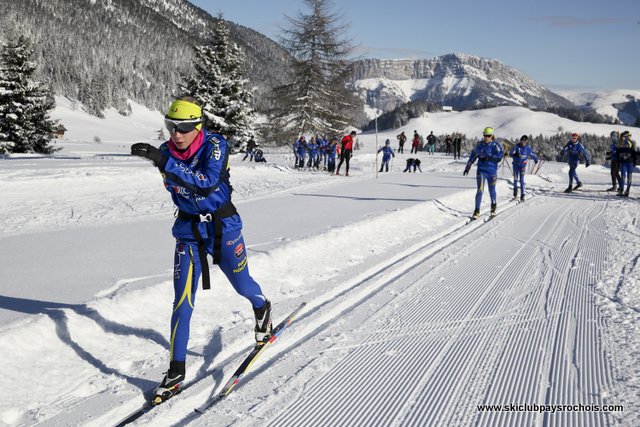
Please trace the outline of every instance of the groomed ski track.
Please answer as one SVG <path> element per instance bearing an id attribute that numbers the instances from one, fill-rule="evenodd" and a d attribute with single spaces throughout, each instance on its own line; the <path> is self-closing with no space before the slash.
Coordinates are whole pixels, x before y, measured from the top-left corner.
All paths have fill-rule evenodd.
<path id="1" fill-rule="evenodd" d="M 627 201 L 581 193 L 574 196 L 544 192 L 519 205 L 500 198 L 498 214 L 492 221 L 468 221 L 475 188 L 461 176 L 390 174 L 375 182 L 356 176 L 345 184 L 309 184 L 262 198 L 257 209 L 251 200 L 241 204 L 254 228 L 262 215 L 283 219 L 282 205 L 301 210 L 288 213 L 300 218 L 309 207 L 344 224 L 321 224 L 301 235 L 286 233 L 287 221 L 269 229 L 246 231 L 253 234 L 252 267 L 280 262 L 288 266 L 301 261 L 295 257 L 301 253 L 306 275 L 297 280 L 300 269 L 268 284 L 273 291 L 275 321 L 302 301 L 309 302 L 284 337 L 264 353 L 231 394 L 200 415 L 193 411 L 217 393 L 248 351 L 251 338 L 245 321 L 227 322 L 189 348 L 188 390 L 136 420 L 131 425 L 282 426 L 338 426 L 527 425 L 591 426 L 624 425 L 620 411 L 481 411 L 478 405 L 613 405 L 617 402 L 615 354 L 609 353 L 612 338 L 594 287 L 609 264 L 606 231 L 614 209 Z M 37 425 L 115 425 L 143 403 L 142 391 L 152 389 L 165 366 L 166 345 L 160 332 L 138 331 L 108 324 L 103 332 L 91 326 L 94 321 L 102 327 L 105 320 L 92 314 L 93 307 L 79 312 L 65 309 L 51 322 L 63 342 L 92 364 L 115 376 L 116 386 L 86 397 L 61 398 L 59 405 L 66 409 L 54 416 L 41 419 Z M 108 339 L 124 348 L 122 356 L 141 359 L 140 366 L 110 369 L 118 361 L 102 358 L 90 340 Z M 132 334 L 156 343 L 147 356 L 139 356 L 130 345 Z M 206 305 L 217 296 L 202 295 L 196 315 L 210 322 L 217 314 Z M 110 320 L 110 295 L 94 307 Z M 397 186 L 393 196 L 380 197 L 375 186 Z M 373 241 L 370 235 L 379 233 L 395 243 Z M 506 181 L 500 180 L 499 195 L 509 194 Z M 307 265 L 311 254 L 320 258 L 318 265 Z M 286 284 L 293 275 L 299 288 Z M 358 237 L 366 233 L 366 245 L 359 244 Z M 481 220 L 487 217 L 487 203 L 483 205 Z M 336 210 L 327 213 L 327 199 Z M 294 197 L 299 203 L 281 202 Z"/>
<path id="2" fill-rule="evenodd" d="M 270 366 L 258 366 L 234 395 L 212 408 L 214 418 L 182 419 L 202 425 L 244 425 L 301 426 L 550 425 L 573 426 L 616 425 L 614 412 L 568 409 L 553 413 L 542 411 L 480 411 L 477 405 L 607 405 L 614 379 L 602 332 L 608 325 L 601 319 L 593 290 L 606 257 L 604 213 L 608 202 L 539 196 L 523 204 L 503 210 L 492 222 L 461 226 L 438 239 L 421 242 L 367 270 L 352 272 L 312 300 L 284 341 L 272 349 Z M 266 391 L 280 385 L 277 395 L 260 394 L 261 383 Z"/>

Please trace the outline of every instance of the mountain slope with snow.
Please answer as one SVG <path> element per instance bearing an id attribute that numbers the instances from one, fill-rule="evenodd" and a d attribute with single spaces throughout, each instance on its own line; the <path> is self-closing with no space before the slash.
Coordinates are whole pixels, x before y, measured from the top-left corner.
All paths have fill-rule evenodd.
<path id="1" fill-rule="evenodd" d="M 586 108 L 590 108 L 603 115 L 618 119 L 622 124 L 636 126 L 640 117 L 640 90 L 621 89 L 610 91 L 593 91 L 587 92 L 581 91 L 559 90 L 557 92 L 578 106 Z"/>
<path id="2" fill-rule="evenodd" d="M 352 65 L 354 90 L 361 92 L 369 107 L 389 111 L 409 101 L 421 100 L 454 107 L 456 109 L 466 109 L 492 105 L 508 105 L 527 106 L 534 109 L 546 109 L 550 107 L 574 107 L 570 101 L 552 92 L 521 72 L 497 60 L 462 54 L 450 54 L 439 57 L 421 60 L 392 60 L 366 59 L 357 61 Z"/>

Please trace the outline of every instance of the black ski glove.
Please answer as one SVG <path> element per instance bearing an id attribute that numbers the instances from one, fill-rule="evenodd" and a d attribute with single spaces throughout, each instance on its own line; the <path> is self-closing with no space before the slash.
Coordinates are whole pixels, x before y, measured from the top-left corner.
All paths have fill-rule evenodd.
<path id="1" fill-rule="evenodd" d="M 463 174 L 464 176 L 468 175 L 468 174 L 470 170 L 467 166 L 464 170 Z"/>
<path id="2" fill-rule="evenodd" d="M 517 152 L 516 152 L 512 154 L 512 158 L 516 158 L 520 157 L 520 154 Z"/>
<path id="3" fill-rule="evenodd" d="M 590 166 L 590 162 L 588 160 L 585 165 L 585 167 L 589 168 L 588 167 Z"/>
<path id="4" fill-rule="evenodd" d="M 131 150 L 131 154 L 137 156 L 145 158 L 151 160 L 154 164 L 154 165 L 162 170 L 166 165 L 167 159 L 163 157 L 159 149 L 149 144 L 145 143 L 137 143 L 132 145 Z"/>

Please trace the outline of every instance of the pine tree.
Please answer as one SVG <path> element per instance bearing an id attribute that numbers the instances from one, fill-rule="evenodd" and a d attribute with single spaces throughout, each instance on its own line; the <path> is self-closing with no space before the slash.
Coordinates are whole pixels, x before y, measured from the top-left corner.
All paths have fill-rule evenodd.
<path id="1" fill-rule="evenodd" d="M 30 40 L 24 36 L 20 36 L 15 40 L 11 40 L 4 44 L 0 53 L 0 152 L 21 153 L 36 153 L 49 154 L 57 150 L 49 145 L 57 123 L 49 119 L 49 111 L 54 108 L 55 104 L 52 94 L 43 84 L 31 79 L 37 65 L 30 60 L 33 54 Z"/>
<path id="2" fill-rule="evenodd" d="M 239 141 L 248 141 L 253 133 L 254 118 L 255 114 L 252 105 L 252 94 L 246 87 L 248 81 L 245 77 L 244 61 L 245 57 L 243 52 L 230 38 L 230 33 L 221 15 L 218 15 L 209 43 L 193 47 L 196 59 L 194 63 L 195 73 L 184 78 L 182 89 L 200 102 L 203 107 L 205 128 L 220 133 L 227 138 Z"/>
<path id="3" fill-rule="evenodd" d="M 281 42 L 298 61 L 294 66 L 295 77 L 292 82 L 274 89 L 275 99 L 273 103 L 276 107 L 271 112 L 272 125 L 280 129 L 287 129 L 291 135 L 307 132 L 315 134 L 338 133 L 343 131 L 352 120 L 355 108 L 362 104 L 348 91 L 346 84 L 348 73 L 349 57 L 353 50 L 351 42 L 345 38 L 345 24 L 341 15 L 330 11 L 330 0 L 304 0 L 311 12 L 305 15 L 300 12 L 296 18 L 287 17 L 289 25 L 284 31 Z"/>

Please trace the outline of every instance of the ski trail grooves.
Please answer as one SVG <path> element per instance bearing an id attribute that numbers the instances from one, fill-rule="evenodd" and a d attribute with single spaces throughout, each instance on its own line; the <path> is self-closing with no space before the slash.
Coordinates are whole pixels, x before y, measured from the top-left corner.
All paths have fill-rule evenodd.
<path id="1" fill-rule="evenodd" d="M 473 231 L 386 285 L 386 291 L 374 296 L 326 329 L 319 337 L 308 339 L 297 350 L 310 358 L 309 365 L 320 364 L 324 369 L 309 383 L 301 385 L 291 384 L 292 401 L 282 413 L 267 415 L 272 426 L 333 425 L 363 426 L 482 425 L 606 425 L 615 423 L 611 413 L 590 411 L 536 412 L 481 412 L 477 405 L 533 404 L 542 405 L 599 405 L 616 403 L 606 401 L 607 392 L 613 385 L 612 370 L 600 336 L 604 325 L 595 304 L 592 286 L 596 282 L 606 255 L 605 225 L 602 216 L 605 204 L 555 198 L 541 198 L 521 209 L 512 209 L 485 226 Z M 324 337 L 346 334 L 351 347 L 317 353 Z M 541 212 L 548 213 L 543 224 L 531 219 L 545 217 Z M 398 274 L 383 270 L 380 275 Z"/>

